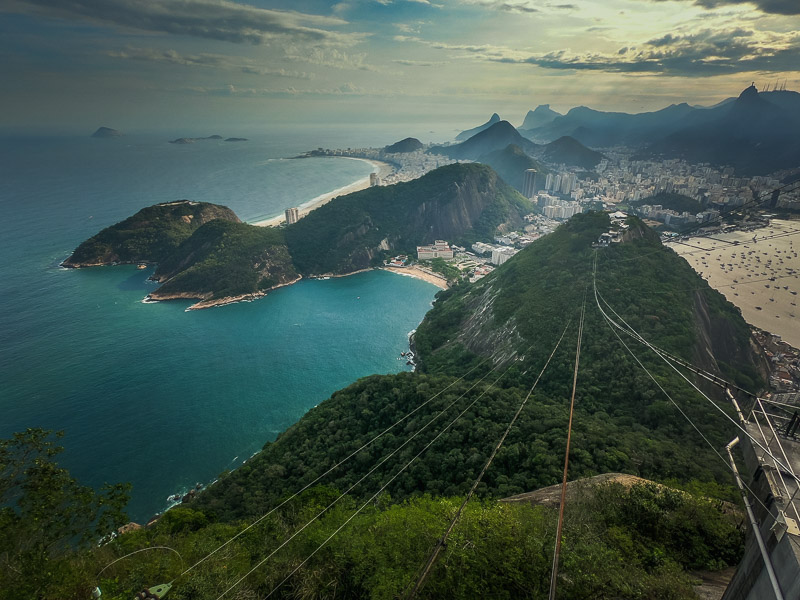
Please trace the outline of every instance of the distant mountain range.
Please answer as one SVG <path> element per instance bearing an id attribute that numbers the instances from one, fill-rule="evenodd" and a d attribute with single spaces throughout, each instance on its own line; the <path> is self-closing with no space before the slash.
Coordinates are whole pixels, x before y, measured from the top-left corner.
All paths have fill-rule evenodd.
<path id="1" fill-rule="evenodd" d="M 602 154 L 588 148 L 572 137 L 564 136 L 548 144 L 539 145 L 524 137 L 508 121 L 499 121 L 459 144 L 448 146 L 438 146 L 428 149 L 431 153 L 442 154 L 454 159 L 464 159 L 477 161 L 490 165 L 508 183 L 522 192 L 522 180 L 524 169 L 535 168 L 544 174 L 547 170 L 538 161 L 554 164 L 565 164 L 589 170 L 595 167 L 603 158 Z"/>
<path id="2" fill-rule="evenodd" d="M 543 126 L 551 122 L 557 118 L 563 115 L 551 109 L 549 104 L 539 106 L 534 110 L 528 112 L 522 124 L 519 129 L 522 131 L 533 129 Z"/>
<path id="3" fill-rule="evenodd" d="M 520 130 L 527 138 L 539 143 L 549 142 L 568 135 L 589 147 L 605 147 L 617 145 L 640 146 L 640 157 L 683 158 L 691 162 L 708 162 L 715 165 L 736 167 L 737 173 L 745 175 L 763 174 L 800 165 L 800 94 L 792 91 L 759 92 L 751 85 L 739 97 L 726 100 L 711 107 L 695 107 L 685 103 L 671 105 L 658 111 L 634 114 L 598 111 L 583 106 L 572 109 L 562 116 L 545 105 L 529 112 Z"/>

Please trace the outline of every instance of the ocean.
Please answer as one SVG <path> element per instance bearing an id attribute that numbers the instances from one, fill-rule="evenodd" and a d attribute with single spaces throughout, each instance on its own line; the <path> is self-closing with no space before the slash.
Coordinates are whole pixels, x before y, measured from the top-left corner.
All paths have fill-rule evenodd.
<path id="1" fill-rule="evenodd" d="M 239 143 L 205 140 L 187 146 L 165 143 L 187 133 L 102 139 L 81 138 L 0 138 L 0 282 L 0 438 L 32 426 L 65 431 L 61 464 L 83 483 L 94 486 L 125 481 L 134 484 L 128 514 L 138 523 L 167 508 L 167 497 L 214 479 L 220 472 L 237 466 L 336 390 L 372 373 L 391 373 L 410 368 L 398 356 L 408 345 L 408 334 L 427 313 L 437 289 L 425 282 L 384 272 L 370 272 L 330 280 L 306 281 L 275 291 L 259 301 L 185 313 L 190 301 L 146 304 L 140 301 L 156 285 L 146 280 L 151 271 L 124 266 L 66 271 L 58 266 L 83 239 L 151 204 L 185 198 L 229 205 L 244 221 L 257 221 L 369 175 L 372 167 L 364 162 L 341 159 L 287 159 L 310 148 L 386 144 L 396 140 L 379 133 L 337 131 L 295 133 L 287 129 Z"/>

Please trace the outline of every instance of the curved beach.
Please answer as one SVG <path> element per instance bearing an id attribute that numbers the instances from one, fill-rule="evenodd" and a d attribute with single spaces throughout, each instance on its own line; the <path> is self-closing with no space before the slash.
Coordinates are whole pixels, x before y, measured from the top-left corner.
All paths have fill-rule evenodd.
<path id="1" fill-rule="evenodd" d="M 358 180 L 351 184 L 331 191 L 316 197 L 298 206 L 300 219 L 315 209 L 329 202 L 336 197 L 345 195 L 366 189 L 370 186 L 370 175 Z M 349 157 L 334 157 L 352 160 L 358 160 L 370 164 L 373 168 L 372 173 L 377 173 L 380 178 L 383 179 L 394 171 L 394 167 L 387 163 L 368 159 Z M 270 218 L 257 221 L 251 223 L 252 225 L 261 226 L 277 226 L 285 222 L 285 215 L 281 214 Z"/>

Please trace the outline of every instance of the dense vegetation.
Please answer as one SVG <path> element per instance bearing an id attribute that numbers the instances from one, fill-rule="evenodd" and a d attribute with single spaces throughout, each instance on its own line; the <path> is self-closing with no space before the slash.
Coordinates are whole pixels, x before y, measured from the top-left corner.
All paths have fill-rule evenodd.
<path id="1" fill-rule="evenodd" d="M 301 533 L 300 529 L 339 497 L 338 490 L 317 486 L 285 504 L 245 533 L 246 521 L 219 523 L 194 507 L 178 507 L 165 514 L 154 526 L 121 535 L 106 545 L 61 548 L 58 552 L 49 551 L 24 577 L 15 569 L 33 566 L 8 553 L 0 556 L 13 559 L 14 569 L 0 569 L 0 599 L 84 600 L 99 585 L 104 598 L 127 600 L 141 589 L 172 580 L 171 599 L 214 600 L 253 568 L 253 573 L 232 590 L 231 598 L 263 598 L 286 579 L 273 598 L 398 598 L 413 580 L 462 499 L 425 496 L 397 503 L 387 493 L 366 504 L 346 495 Z M 625 488 L 618 484 L 587 488 L 567 504 L 559 598 L 692 599 L 692 580 L 686 570 L 722 568 L 739 560 L 743 537 L 736 524 L 739 519 L 720 503 L 650 484 Z M 469 505 L 421 593 L 420 598 L 471 599 L 477 597 L 504 599 L 547 597 L 554 542 L 556 510 L 524 503 L 473 502 Z M 40 486 L 12 485 L 4 460 L 0 489 L 4 492 L 0 543 L 4 552 L 14 543 L 26 545 L 28 538 L 8 524 L 28 517 L 26 535 L 47 539 L 63 529 L 57 514 L 37 513 L 44 517 L 37 522 L 24 512 L 28 506 L 40 504 Z M 49 456 L 35 461 L 27 454 L 42 438 L 12 442 L 25 457 L 12 464 L 28 471 L 62 472 Z M 69 496 L 69 503 L 97 519 L 98 513 L 85 498 Z M 271 555 L 289 536 L 297 533 L 296 539 Z M 229 542 L 220 552 L 208 556 L 224 542 Z M 37 479 L 37 485 L 52 479 Z"/>
<path id="2" fill-rule="evenodd" d="M 159 265 L 154 277 L 165 282 L 151 297 L 157 298 L 182 293 L 194 294 L 201 298 L 216 299 L 260 292 L 297 278 L 281 230 L 215 219 L 203 226 L 184 242 Z"/>
<path id="3" fill-rule="evenodd" d="M 646 205 L 661 205 L 663 209 L 673 210 L 680 213 L 685 212 L 689 212 L 695 214 L 702 211 L 704 207 L 701 202 L 690 197 L 682 194 L 663 192 L 639 200 L 627 202 L 629 206 L 636 207 Z"/>
<path id="4" fill-rule="evenodd" d="M 564 341 L 478 490 L 478 497 L 455 532 L 421 597 L 431 598 L 544 598 L 549 577 L 555 517 L 551 508 L 496 503 L 496 499 L 557 483 L 561 474 L 576 337 L 576 317 L 585 298 L 586 318 L 570 459 L 571 479 L 606 472 L 624 472 L 734 499 L 727 468 L 625 352 L 594 305 L 593 271 L 601 294 L 637 331 L 659 346 L 755 390 L 761 383 L 748 346 L 749 332 L 739 313 L 637 219 L 629 219 L 625 242 L 595 251 L 591 243 L 611 225 L 605 213 L 578 215 L 554 233 L 535 242 L 475 285 L 460 284 L 440 293 L 414 338 L 421 372 L 363 378 L 321 403 L 239 469 L 224 474 L 192 503 L 171 511 L 152 528 L 127 534 L 96 550 L 52 559 L 62 566 L 45 570 L 51 587 L 40 587 L 39 598 L 86 597 L 91 574 L 125 553 L 152 546 L 170 546 L 191 565 L 305 485 L 311 486 L 187 576 L 177 580 L 171 598 L 215 598 L 342 493 L 346 495 L 239 587 L 239 598 L 261 598 L 296 569 L 300 569 L 274 598 L 393 598 L 400 595 L 416 574 L 539 372 L 565 327 Z M 685 569 L 713 569 L 737 562 L 743 537 L 719 504 L 662 488 L 606 486 L 568 504 L 560 598 L 693 598 Z M 329 219 L 389 224 L 400 230 L 424 201 L 413 199 L 413 186 L 377 189 L 374 195 L 352 195 L 321 219 L 306 218 L 308 229 L 286 228 L 297 244 L 318 232 L 324 244 Z M 725 419 L 665 365 L 637 345 L 633 349 L 716 448 L 735 435 Z M 105 573 L 100 582 L 105 597 L 124 598 L 141 587 L 170 580 L 183 570 L 179 560 L 166 553 L 126 559 Z M 481 165 L 456 165 L 471 176 L 458 185 L 434 171 L 441 203 L 487 181 L 499 189 L 495 173 Z M 363 509 L 330 544 L 302 562 L 366 501 Z M 346 228 L 341 244 L 374 234 Z M 228 231 L 229 224 L 216 224 L 209 231 Z M 355 452 L 346 465 L 327 471 Z M 376 203 L 367 214 L 366 198 Z M 69 579 L 52 573 L 77 573 Z M 344 250 L 332 246 L 340 261 Z"/>
<path id="5" fill-rule="evenodd" d="M 376 265 L 389 253 L 415 254 L 417 245 L 443 239 L 457 243 L 491 240 L 498 228 L 506 224 L 515 227 L 522 226 L 522 216 L 533 211 L 531 203 L 499 179 L 488 166 L 476 164 L 453 164 L 435 170 L 414 181 L 388 186 L 375 187 L 342 197 L 317 209 L 285 230 L 290 253 L 298 270 L 304 274 L 343 273 Z"/>
<path id="6" fill-rule="evenodd" d="M 222 219 L 239 223 L 238 217 L 227 207 L 206 203 L 181 201 L 154 205 L 143 209 L 127 219 L 103 230 L 96 235 L 82 243 L 64 263 L 65 266 L 75 266 L 105 264 L 124 262 L 160 262 L 166 258 L 200 226 L 214 219 Z"/>
<path id="7" fill-rule="evenodd" d="M 485 395 L 412 468 L 398 479 L 393 494 L 402 498 L 427 492 L 446 495 L 462 494 L 535 377 L 571 316 L 574 324 L 583 298 L 588 295 L 571 472 L 575 477 L 611 471 L 630 472 L 647 478 L 730 482 L 726 468 L 626 353 L 593 304 L 591 277 L 594 256 L 591 242 L 608 227 L 608 216 L 596 212 L 576 218 L 522 252 L 476 285 L 459 285 L 443 292 L 415 335 L 418 362 L 426 373 L 368 377 L 337 393 L 312 411 L 245 466 L 210 488 L 200 499 L 201 507 L 226 519 L 256 513 L 290 489 L 288 482 L 307 483 L 438 391 L 444 393 L 362 454 L 347 471 L 333 473 L 329 481 L 345 490 L 367 472 L 373 459 L 399 446 L 401 438 L 422 428 L 424 423 L 455 400 L 456 404 L 440 420 L 448 419 L 484 391 Z M 754 389 L 761 383 L 749 352 L 747 327 L 738 312 L 638 221 L 631 221 L 630 241 L 604 249 L 598 260 L 598 289 L 635 329 L 664 349 L 735 379 L 738 384 Z M 486 496 L 505 496 L 556 483 L 560 472 L 575 339 L 574 325 L 480 490 Z M 727 442 L 733 435 L 728 423 L 672 371 L 637 347 L 638 354 L 669 387 L 671 395 L 715 444 Z M 488 384 L 502 373 L 500 369 L 478 384 L 475 379 L 486 375 L 493 356 L 507 349 L 521 357 L 491 390 Z M 384 466 L 388 470 L 413 456 L 418 443 L 402 447 Z M 710 330 L 703 333 L 696 311 L 706 313 Z M 476 366 L 466 380 L 454 383 L 453 378 Z M 714 364 L 703 364 L 710 353 L 717 357 Z M 368 493 L 358 487 L 353 494 Z"/>
<path id="8" fill-rule="evenodd" d="M 63 449 L 55 443 L 61 434 L 53 435 L 41 429 L 28 429 L 0 442 L 0 597 L 7 600 L 76 597 L 76 590 L 86 586 L 88 571 L 84 562 L 86 553 L 103 536 L 125 523 L 124 508 L 128 501 L 129 485 L 107 485 L 99 492 L 81 485 L 56 463 L 56 457 Z"/>
<path id="9" fill-rule="evenodd" d="M 526 169 L 536 169 L 538 178 L 546 175 L 550 170 L 529 156 L 518 146 L 512 144 L 501 150 L 495 151 L 481 157 L 480 162 L 491 166 L 504 181 L 522 193 Z"/>

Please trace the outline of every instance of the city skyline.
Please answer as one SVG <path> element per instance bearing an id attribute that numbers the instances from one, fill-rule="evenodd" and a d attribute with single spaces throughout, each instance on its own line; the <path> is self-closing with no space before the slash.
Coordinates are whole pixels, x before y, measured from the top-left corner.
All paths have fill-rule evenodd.
<path id="1" fill-rule="evenodd" d="M 561 112 L 578 105 L 629 112 L 653 111 L 673 103 L 710 105 L 737 94 L 750 83 L 800 89 L 800 3 L 789 0 L 577 0 L 567 3 L 520 0 L 381 0 L 232 2 L 225 0 L 138 1 L 82 0 L 66 4 L 51 0 L 13 0 L 0 7 L 0 76 L 4 82 L 0 130 L 39 128 L 79 131 L 105 124 L 125 130 L 154 130 L 212 123 L 238 131 L 288 123 L 443 123 L 474 126 L 495 112 L 519 126 L 526 111 L 544 103 Z"/>

